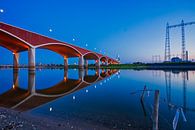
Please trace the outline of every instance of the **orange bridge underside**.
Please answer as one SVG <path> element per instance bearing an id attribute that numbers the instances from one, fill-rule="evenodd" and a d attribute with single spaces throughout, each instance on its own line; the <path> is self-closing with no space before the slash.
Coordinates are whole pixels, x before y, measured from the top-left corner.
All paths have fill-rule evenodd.
<path id="1" fill-rule="evenodd" d="M 85 59 L 92 60 L 90 59 L 96 60 L 101 58 L 102 57 L 106 57 L 106 60 L 104 59 L 101 60 L 104 61 L 108 60 L 113 63 L 118 63 L 117 61 L 109 57 L 105 56 L 102 55 L 95 52 L 89 51 L 91 50 L 84 49 L 74 45 L 59 41 L 42 35 L 32 32 L 10 25 L 0 22 L 0 46 L 4 47 L 11 51 L 15 53 L 17 52 L 26 51 L 30 48 L 38 48 L 47 49 L 55 52 L 58 53 L 63 56 L 68 58 L 69 57 L 77 57 L 84 56 Z"/>
<path id="2" fill-rule="evenodd" d="M 28 45 L 14 37 L 6 34 L 6 33 L 0 30 L 0 45 L 4 47 L 13 52 L 19 52 L 28 50 L 29 46 L 30 45 Z"/>

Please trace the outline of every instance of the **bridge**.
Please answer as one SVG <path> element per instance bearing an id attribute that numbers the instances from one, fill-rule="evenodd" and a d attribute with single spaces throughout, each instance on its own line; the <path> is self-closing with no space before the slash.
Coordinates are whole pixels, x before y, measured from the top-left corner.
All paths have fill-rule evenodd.
<path id="1" fill-rule="evenodd" d="M 119 62 L 107 56 L 88 50 L 68 43 L 57 40 L 38 34 L 37 33 L 26 30 L 1 22 L 0 23 L 0 46 L 6 48 L 12 52 L 13 52 L 13 56 L 14 58 L 13 64 L 14 68 L 18 68 L 19 66 L 19 53 L 24 51 L 28 51 L 28 67 L 30 70 L 34 70 L 36 66 L 35 59 L 35 50 L 40 48 L 41 49 L 45 49 L 50 50 L 59 54 L 64 57 L 64 65 L 67 70 L 68 66 L 68 58 L 74 57 L 78 57 L 79 61 L 78 62 L 79 68 L 83 68 L 88 66 L 88 60 L 95 60 L 95 66 L 99 68 L 101 64 L 118 64 Z"/>

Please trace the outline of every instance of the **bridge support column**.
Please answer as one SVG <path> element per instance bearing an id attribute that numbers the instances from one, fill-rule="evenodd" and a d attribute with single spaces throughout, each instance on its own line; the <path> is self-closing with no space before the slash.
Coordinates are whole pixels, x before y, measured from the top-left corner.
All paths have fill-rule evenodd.
<path id="1" fill-rule="evenodd" d="M 64 69 L 67 70 L 68 68 L 68 58 L 66 57 L 64 57 Z"/>
<path id="2" fill-rule="evenodd" d="M 17 88 L 19 86 L 18 73 L 18 69 L 14 69 L 13 72 L 13 88 Z"/>
<path id="3" fill-rule="evenodd" d="M 99 69 L 94 70 L 97 71 L 94 73 L 98 76 L 100 76 L 100 72 Z"/>
<path id="4" fill-rule="evenodd" d="M 35 92 L 35 71 L 29 71 L 28 74 L 28 89 L 31 94 L 34 94 Z"/>
<path id="5" fill-rule="evenodd" d="M 83 56 L 80 56 L 79 59 L 79 69 L 83 69 L 84 68 L 83 63 L 83 58 L 84 60 Z"/>
<path id="6" fill-rule="evenodd" d="M 100 68 L 100 60 L 99 59 L 95 61 L 96 63 L 95 64 L 96 68 Z"/>
<path id="7" fill-rule="evenodd" d="M 28 64 L 29 70 L 35 70 L 35 48 L 30 48 L 28 51 Z"/>
<path id="8" fill-rule="evenodd" d="M 13 64 L 14 69 L 18 69 L 19 65 L 19 53 L 13 53 L 13 62 L 14 66 Z"/>
<path id="9" fill-rule="evenodd" d="M 67 81 L 68 77 L 68 70 L 66 69 L 64 69 L 64 81 Z"/>
<path id="10" fill-rule="evenodd" d="M 88 67 L 88 62 L 86 58 L 84 64 L 85 65 L 85 69 L 89 68 Z"/>
<path id="11" fill-rule="evenodd" d="M 79 76 L 79 78 L 82 82 L 83 80 L 83 76 L 84 78 L 83 71 L 84 70 L 80 69 L 78 70 Z"/>
<path id="12" fill-rule="evenodd" d="M 100 65 L 105 65 L 105 62 L 104 61 L 100 61 Z"/>
<path id="13" fill-rule="evenodd" d="M 84 75 L 87 76 L 88 74 L 88 69 L 87 68 L 83 71 L 85 72 Z"/>
<path id="14" fill-rule="evenodd" d="M 106 65 L 108 65 L 108 61 L 107 60 L 103 63 Z"/>

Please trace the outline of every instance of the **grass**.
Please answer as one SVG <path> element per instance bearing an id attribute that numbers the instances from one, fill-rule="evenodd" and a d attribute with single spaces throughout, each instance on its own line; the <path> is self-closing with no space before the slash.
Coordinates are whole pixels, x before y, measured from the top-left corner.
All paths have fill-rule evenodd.
<path id="1" fill-rule="evenodd" d="M 137 65 L 139 64 L 113 64 L 111 65 L 105 66 L 101 66 L 101 68 L 106 69 L 146 69 L 147 67 L 147 65 L 143 64 Z"/>
<path id="2" fill-rule="evenodd" d="M 168 67 L 172 67 L 174 70 L 174 67 L 181 68 L 181 69 L 187 67 L 191 67 L 195 68 L 195 63 L 189 62 L 182 62 L 180 63 L 149 63 L 143 64 L 145 63 L 129 64 L 115 64 L 107 65 L 103 65 L 99 68 L 104 69 L 149 69 L 156 68 L 154 69 L 161 68 L 162 70 L 163 66 L 165 69 L 168 65 Z M 62 65 L 45 65 L 41 66 L 37 66 L 37 68 L 46 68 L 50 69 L 48 68 L 55 69 L 64 69 L 64 66 Z M 77 65 L 69 65 L 68 68 L 71 69 L 77 69 L 80 67 Z M 97 69 L 97 67 L 93 64 L 91 64 L 87 66 L 89 67 L 87 68 L 92 69 Z M 0 68 L 11 68 L 14 66 L 0 66 Z M 20 68 L 27 68 L 27 66 L 20 66 Z"/>

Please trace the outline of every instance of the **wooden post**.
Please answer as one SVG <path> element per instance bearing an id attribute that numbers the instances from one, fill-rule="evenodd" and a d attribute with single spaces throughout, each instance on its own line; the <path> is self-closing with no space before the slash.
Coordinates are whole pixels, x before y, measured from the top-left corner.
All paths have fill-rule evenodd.
<path id="1" fill-rule="evenodd" d="M 158 121 L 159 107 L 159 92 L 160 94 L 159 90 L 155 90 L 154 103 L 153 116 L 153 130 L 158 130 Z"/>

